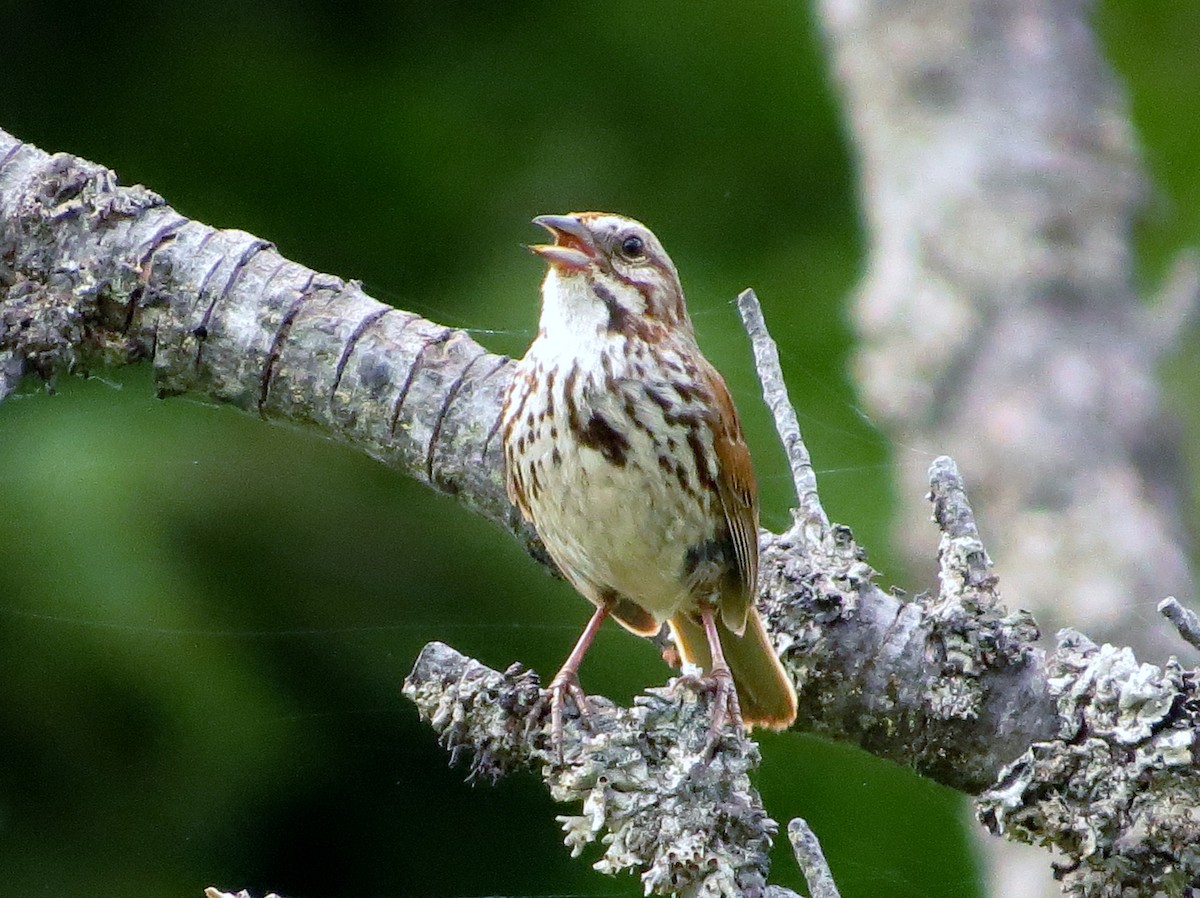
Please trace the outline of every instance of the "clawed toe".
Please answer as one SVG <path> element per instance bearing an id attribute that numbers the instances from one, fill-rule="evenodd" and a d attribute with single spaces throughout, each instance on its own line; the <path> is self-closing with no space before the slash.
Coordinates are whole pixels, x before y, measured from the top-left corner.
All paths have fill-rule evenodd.
<path id="1" fill-rule="evenodd" d="M 580 685 L 577 675 L 569 671 L 561 671 L 547 687 L 551 716 L 551 742 L 559 757 L 560 763 L 563 759 L 564 708 L 568 700 L 574 703 L 582 723 L 587 724 L 591 713 L 586 695 Z"/>
<path id="2" fill-rule="evenodd" d="M 732 727 L 736 733 L 742 730 L 742 717 L 735 685 L 730 671 L 726 668 L 716 668 L 705 679 L 714 693 L 711 716 L 708 753 L 711 754 L 728 727 Z"/>

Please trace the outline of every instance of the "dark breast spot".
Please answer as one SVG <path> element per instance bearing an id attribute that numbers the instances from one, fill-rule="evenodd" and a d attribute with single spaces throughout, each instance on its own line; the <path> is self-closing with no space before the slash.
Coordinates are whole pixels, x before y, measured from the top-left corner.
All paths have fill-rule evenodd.
<path id="1" fill-rule="evenodd" d="M 616 429 L 599 413 L 593 412 L 585 424 L 580 427 L 576 421 L 571 422 L 576 437 L 581 444 L 599 451 L 607 461 L 618 466 L 624 466 L 630 445 L 628 439 Z"/>
<path id="2" fill-rule="evenodd" d="M 717 486 L 715 478 L 709 464 L 709 459 L 707 450 L 696 427 L 690 427 L 687 432 L 687 442 L 692 453 L 696 474 L 702 488 L 715 491 Z"/>
<path id="3" fill-rule="evenodd" d="M 664 422 L 673 427 L 682 427 L 690 434 L 694 433 L 699 427 L 702 421 L 699 414 L 684 407 L 679 407 L 672 411 L 664 411 Z"/>
<path id="4" fill-rule="evenodd" d="M 665 413 L 672 407 L 673 403 L 663 392 L 652 386 L 645 386 L 645 392 L 646 396 Z"/>
<path id="5" fill-rule="evenodd" d="M 682 462 L 676 462 L 674 471 L 681 489 L 685 492 L 691 495 L 696 495 L 696 490 L 690 479 L 687 468 Z"/>
<path id="6" fill-rule="evenodd" d="M 542 484 L 540 474 L 540 467 L 536 464 L 532 464 L 529 469 L 528 495 L 530 499 L 537 500 L 542 492 Z"/>
<path id="7" fill-rule="evenodd" d="M 653 437 L 654 435 L 652 428 L 638 417 L 636 404 L 633 396 L 626 392 L 624 396 L 623 409 L 626 416 L 633 425 L 639 430 Z"/>

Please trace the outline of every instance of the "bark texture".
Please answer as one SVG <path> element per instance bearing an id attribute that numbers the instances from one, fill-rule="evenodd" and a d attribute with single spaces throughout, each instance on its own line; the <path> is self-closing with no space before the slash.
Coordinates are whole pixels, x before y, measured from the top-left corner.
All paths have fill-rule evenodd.
<path id="1" fill-rule="evenodd" d="M 949 458 L 935 461 L 928 484 L 940 536 L 938 592 L 907 602 L 881 591 L 847 528 L 825 525 L 797 429 L 782 427 L 806 510 L 787 534 L 763 533 L 759 605 L 800 694 L 800 727 L 857 744 L 964 792 L 983 795 L 981 817 L 997 832 L 1061 847 L 1072 865 L 1064 880 L 1076 895 L 1120 895 L 1130 881 L 1177 895 L 1200 879 L 1195 749 L 1200 703 L 1197 672 L 1139 665 L 1132 654 L 1069 635 L 1049 662 L 1037 646 L 1031 617 L 1005 611 L 958 472 Z M 303 424 L 388 463 L 503 525 L 537 555 L 545 556 L 505 499 L 494 431 L 510 366 L 460 333 L 372 301 L 356 285 L 291 264 L 253 236 L 188 222 L 145 187 L 119 188 L 111 172 L 68 155 L 51 156 L 0 132 L 0 349 L 11 390 L 21 372 L 45 377 L 150 359 L 161 390 L 229 404 L 265 418 Z M 685 677 L 621 710 L 600 701 L 586 725 L 570 720 L 562 759 L 546 750 L 547 707 L 532 673 L 492 672 L 440 645 L 425 651 L 405 687 L 451 748 L 479 774 L 497 775 L 515 766 L 538 766 L 557 796 L 583 801 L 582 812 L 563 819 L 572 848 L 606 835 L 608 867 L 636 866 L 651 891 L 702 895 L 766 891 L 763 849 L 774 830 L 744 776 L 758 759 L 752 742 L 732 734 L 714 746 L 708 739 L 707 693 Z M 783 408 L 787 394 L 767 363 L 763 380 L 769 406 Z M 770 360 L 765 329 L 751 329 L 759 361 Z"/>

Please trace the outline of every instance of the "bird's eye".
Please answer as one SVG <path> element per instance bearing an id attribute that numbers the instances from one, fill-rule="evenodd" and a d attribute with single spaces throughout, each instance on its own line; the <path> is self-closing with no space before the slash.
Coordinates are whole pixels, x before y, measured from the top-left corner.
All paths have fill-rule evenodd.
<path id="1" fill-rule="evenodd" d="M 628 235 L 620 242 L 620 250 L 622 255 L 626 258 L 631 260 L 643 258 L 645 249 L 645 242 L 641 237 L 634 235 Z"/>

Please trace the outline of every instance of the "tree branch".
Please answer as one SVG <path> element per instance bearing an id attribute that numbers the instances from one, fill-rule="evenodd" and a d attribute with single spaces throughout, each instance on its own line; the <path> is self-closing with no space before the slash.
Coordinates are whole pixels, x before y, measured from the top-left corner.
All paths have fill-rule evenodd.
<path id="1" fill-rule="evenodd" d="M 1168 597 L 1158 604 L 1158 609 L 1175 627 L 1182 638 L 1194 648 L 1200 649 L 1200 616 L 1185 608 L 1173 597 Z"/>
<path id="2" fill-rule="evenodd" d="M 574 718 L 565 726 L 562 760 L 551 742 L 547 709 L 536 675 L 516 665 L 499 674 L 437 642 L 425 647 L 403 689 L 430 722 L 453 759 L 467 758 L 471 778 L 498 778 L 523 767 L 540 770 L 555 800 L 582 803 L 582 813 L 559 817 L 573 856 L 602 836 L 607 848 L 595 867 L 602 872 L 639 871 L 646 893 L 691 896 L 761 895 L 768 867 L 767 854 L 776 825 L 766 814 L 747 774 L 760 762 L 757 747 L 743 733 L 726 731 L 715 751 L 710 743 L 711 691 L 699 678 L 680 677 L 661 689 L 649 689 L 629 710 L 594 696 L 587 721 Z"/>
<path id="3" fill-rule="evenodd" d="M 788 836 L 798 863 L 804 873 L 812 898 L 840 898 L 840 894 L 835 884 L 823 852 L 815 834 L 803 818 L 795 818 L 788 825 Z"/>
<path id="4" fill-rule="evenodd" d="M 789 398 L 780 363 L 777 346 L 767 329 L 761 306 L 754 291 L 749 288 L 738 295 L 737 302 L 744 327 L 751 341 L 758 375 L 762 387 L 764 402 L 772 412 L 777 430 L 789 461 L 800 514 L 803 521 L 820 531 L 828 529 L 830 523 L 818 497 L 815 473 L 806 447 L 802 439 L 798 419 Z"/>
<path id="5" fill-rule="evenodd" d="M 237 230 L 219 230 L 182 217 L 146 187 L 118 187 L 113 172 L 68 154 L 49 155 L 0 131 L 0 340 L 0 387 L 15 388 L 17 374 L 34 373 L 48 381 L 60 373 L 152 361 L 161 397 L 182 394 L 235 407 L 266 419 L 312 427 L 442 492 L 509 530 L 532 552 L 546 561 L 536 537 L 510 505 L 503 487 L 500 446 L 490 438 L 498 422 L 498 400 L 510 377 L 509 359 L 488 353 L 465 333 L 383 304 L 364 294 L 358 283 L 318 273 L 282 257 L 269 243 Z"/>
<path id="6" fill-rule="evenodd" d="M 1132 654 L 1067 633 L 1049 664 L 1033 643 L 1037 631 L 1028 615 L 1003 609 L 957 468 L 940 458 L 931 470 L 930 493 L 940 534 L 940 591 L 907 603 L 882 592 L 848 529 L 836 525 L 814 533 L 763 534 L 759 605 L 800 694 L 800 727 L 858 745 L 981 799 L 980 816 L 994 831 L 1063 848 L 1073 864 L 1063 877 L 1079 894 L 1102 895 L 1130 880 L 1178 894 L 1177 883 L 1200 879 L 1200 814 L 1193 754 L 1200 710 L 1196 672 L 1137 664 Z M 186 393 L 273 419 L 300 423 L 352 446 L 444 492 L 505 527 L 539 555 L 538 543 L 506 503 L 494 430 L 510 366 L 458 332 L 381 305 L 350 283 L 287 262 L 262 240 L 185 220 L 144 187 L 118 188 L 111 172 L 68 155 L 51 157 L 0 132 L 0 351 L 13 367 L 42 376 L 151 359 L 163 395 Z M 569 720 L 563 763 L 546 753 L 546 711 L 533 674 L 513 668 L 501 675 L 434 643 L 423 654 L 405 688 L 456 755 L 469 757 L 473 774 L 495 776 L 515 766 L 539 766 L 558 797 L 584 800 L 583 815 L 564 818 L 569 845 L 580 846 L 608 831 L 607 870 L 637 864 L 648 887 L 661 892 L 732 894 L 762 890 L 770 823 L 744 777 L 758 760 L 753 743 L 731 734 L 707 760 L 708 693 L 685 676 L 621 709 L 600 702 L 587 727 Z M 792 459 L 803 458 L 798 432 L 789 428 Z"/>

